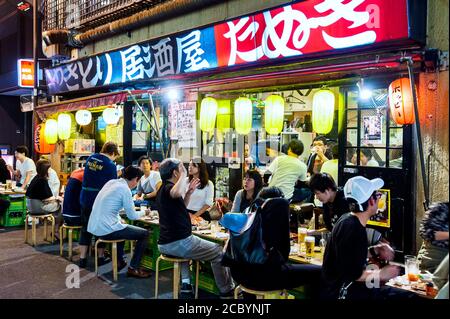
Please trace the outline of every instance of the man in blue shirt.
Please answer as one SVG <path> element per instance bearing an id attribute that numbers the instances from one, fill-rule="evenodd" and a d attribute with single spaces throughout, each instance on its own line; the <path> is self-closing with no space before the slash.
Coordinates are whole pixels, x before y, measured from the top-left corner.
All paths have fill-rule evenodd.
<path id="1" fill-rule="evenodd" d="M 88 231 L 98 237 L 107 240 L 127 239 L 132 240 L 137 240 L 136 247 L 126 275 L 138 278 L 146 278 L 150 276 L 149 272 L 139 268 L 142 255 L 147 245 L 148 231 L 142 228 L 131 225 L 127 225 L 120 217 L 119 212 L 122 208 L 131 220 L 135 220 L 144 216 L 145 212 L 136 212 L 132 196 L 131 189 L 135 188 L 143 173 L 140 169 L 132 166 L 128 166 L 123 173 L 123 178 L 108 181 L 98 194 L 94 203 L 88 225 Z M 118 270 L 124 268 L 127 264 L 123 257 L 124 241 L 118 244 Z"/>
<path id="2" fill-rule="evenodd" d="M 92 240 L 92 234 L 87 231 L 87 227 L 93 204 L 98 193 L 107 182 L 112 179 L 117 179 L 117 170 L 114 161 L 120 156 L 117 144 L 113 142 L 106 142 L 103 146 L 100 153 L 96 153 L 92 155 L 87 159 L 85 167 L 81 193 L 80 194 L 81 216 L 81 222 L 82 228 L 79 241 L 80 247 L 80 257 L 79 266 L 84 268 L 87 264 L 87 260 L 86 257 L 89 246 Z M 104 246 L 99 249 L 99 259 L 98 264 L 102 265 L 108 262 L 104 257 Z"/>

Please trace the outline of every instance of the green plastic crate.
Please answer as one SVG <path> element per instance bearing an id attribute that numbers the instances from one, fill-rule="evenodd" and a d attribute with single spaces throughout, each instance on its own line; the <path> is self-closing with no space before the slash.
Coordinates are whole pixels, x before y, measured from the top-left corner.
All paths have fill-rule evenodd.
<path id="1" fill-rule="evenodd" d="M 20 226 L 24 226 L 25 214 L 23 211 L 15 211 L 7 210 L 4 214 L 0 221 L 1 221 L 1 225 L 7 227 Z"/>
<path id="2" fill-rule="evenodd" d="M 200 272 L 199 275 L 199 289 L 201 289 L 208 292 L 217 295 L 221 294 L 217 286 L 213 275 L 209 273 L 205 272 Z M 192 273 L 192 277 L 191 282 L 195 284 L 195 269 L 190 273 Z"/>
<path id="3" fill-rule="evenodd" d="M 157 257 L 155 257 L 151 255 L 146 252 L 142 257 L 141 262 L 141 267 L 142 267 L 156 271 L 156 263 Z M 159 270 L 161 271 L 174 268 L 173 267 L 173 263 L 162 260 L 161 260 L 159 264 Z"/>

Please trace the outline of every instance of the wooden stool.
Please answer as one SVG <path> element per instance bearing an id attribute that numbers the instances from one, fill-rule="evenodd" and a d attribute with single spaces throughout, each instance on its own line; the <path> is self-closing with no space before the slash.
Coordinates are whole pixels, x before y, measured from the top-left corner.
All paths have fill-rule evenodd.
<path id="1" fill-rule="evenodd" d="M 32 224 L 32 246 L 36 246 L 36 220 L 38 221 L 43 218 L 44 228 L 44 240 L 48 242 L 47 233 L 47 223 L 50 219 L 52 227 L 51 232 L 51 243 L 55 242 L 54 241 L 55 231 L 55 219 L 53 215 L 54 214 L 37 215 L 33 215 L 29 213 L 26 215 L 25 222 L 25 243 L 28 243 L 28 218 L 31 218 Z"/>
<path id="2" fill-rule="evenodd" d="M 69 226 L 64 223 L 59 229 L 60 245 L 60 256 L 63 256 L 64 237 L 67 237 L 68 237 L 68 247 L 69 251 L 68 252 L 68 256 L 69 260 L 72 260 L 72 248 L 73 234 L 73 230 L 81 230 L 82 226 Z M 68 236 L 67 236 L 67 232 L 68 232 Z"/>
<path id="3" fill-rule="evenodd" d="M 156 264 L 155 292 L 155 299 L 159 298 L 158 297 L 158 292 L 159 270 L 159 264 L 160 260 L 163 260 L 174 263 L 173 278 L 173 299 L 178 299 L 178 297 L 180 286 L 179 287 L 180 282 L 181 272 L 180 263 L 185 262 L 189 262 L 189 259 L 161 254 L 157 259 Z M 196 269 L 195 292 L 195 299 L 198 299 L 198 293 L 199 271 L 199 261 L 195 261 L 196 263 Z"/>
<path id="4" fill-rule="evenodd" d="M 257 299 L 269 299 L 270 295 L 275 295 L 275 294 L 279 295 L 283 294 L 284 298 L 282 299 L 288 299 L 288 295 L 287 290 L 283 289 L 283 290 L 260 291 L 247 288 L 242 285 L 239 285 L 235 288 L 234 293 L 234 299 L 238 299 L 238 296 L 241 290 L 242 291 L 256 296 Z"/>
<path id="5" fill-rule="evenodd" d="M 112 253 L 111 257 L 112 259 L 113 273 L 113 277 L 114 281 L 117 281 L 118 277 L 118 271 L 117 250 L 117 243 L 126 241 L 125 240 L 125 239 L 112 240 L 98 239 L 95 243 L 95 271 L 98 276 L 98 244 L 102 242 L 104 243 L 108 243 L 112 244 Z M 131 247 L 133 250 L 133 243 L 131 243 Z"/>

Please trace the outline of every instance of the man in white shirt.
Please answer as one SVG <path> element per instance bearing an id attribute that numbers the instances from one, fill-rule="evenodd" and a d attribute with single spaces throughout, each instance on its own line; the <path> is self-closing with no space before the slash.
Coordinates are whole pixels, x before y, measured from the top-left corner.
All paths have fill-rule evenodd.
<path id="1" fill-rule="evenodd" d="M 307 179 L 306 175 L 307 167 L 298 157 L 303 153 L 304 147 L 301 141 L 295 139 L 290 141 L 288 148 L 287 155 L 278 156 L 271 164 L 267 170 L 273 174 L 269 183 L 269 187 L 277 187 L 281 189 L 286 199 L 290 199 L 293 197 L 295 184 L 299 180 L 305 182 Z"/>
<path id="2" fill-rule="evenodd" d="M 131 189 L 135 188 L 139 180 L 143 174 L 140 169 L 132 166 L 128 166 L 123 173 L 123 178 L 110 180 L 103 187 L 98 194 L 94 202 L 87 228 L 88 232 L 102 239 L 109 240 L 124 239 L 133 240 L 137 240 L 136 247 L 126 275 L 138 278 L 146 278 L 150 276 L 149 272 L 139 268 L 142 255 L 147 245 L 148 231 L 142 228 L 131 225 L 127 225 L 120 217 L 119 212 L 123 208 L 128 218 L 135 220 L 144 216 L 146 212 L 136 212 L 132 196 Z M 118 262 L 118 270 L 124 268 L 127 264 L 123 257 L 123 250 L 124 242 L 118 244 L 117 250 Z"/>
<path id="3" fill-rule="evenodd" d="M 36 166 L 33 160 L 27 157 L 28 153 L 28 148 L 25 146 L 18 146 L 15 151 L 16 162 L 16 166 L 15 175 L 22 187 L 26 189 L 36 174 Z"/>

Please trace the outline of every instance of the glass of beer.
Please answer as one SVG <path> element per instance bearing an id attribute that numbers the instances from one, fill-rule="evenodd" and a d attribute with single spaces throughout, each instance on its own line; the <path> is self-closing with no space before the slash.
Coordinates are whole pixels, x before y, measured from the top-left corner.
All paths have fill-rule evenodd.
<path id="1" fill-rule="evenodd" d="M 304 248 L 305 238 L 307 234 L 307 228 L 301 227 L 299 227 L 298 230 L 298 253 L 304 252 Z"/>
<path id="2" fill-rule="evenodd" d="M 418 276 L 419 272 L 419 268 L 418 263 L 416 256 L 410 255 L 405 255 L 405 273 L 409 282 L 413 282 L 418 281 L 419 277 Z"/>
<path id="3" fill-rule="evenodd" d="M 6 180 L 6 190 L 11 190 L 12 188 L 12 180 Z"/>
<path id="4" fill-rule="evenodd" d="M 311 236 L 306 236 L 305 239 L 306 258 L 307 261 L 311 261 L 314 256 L 315 241 L 315 237 Z"/>

